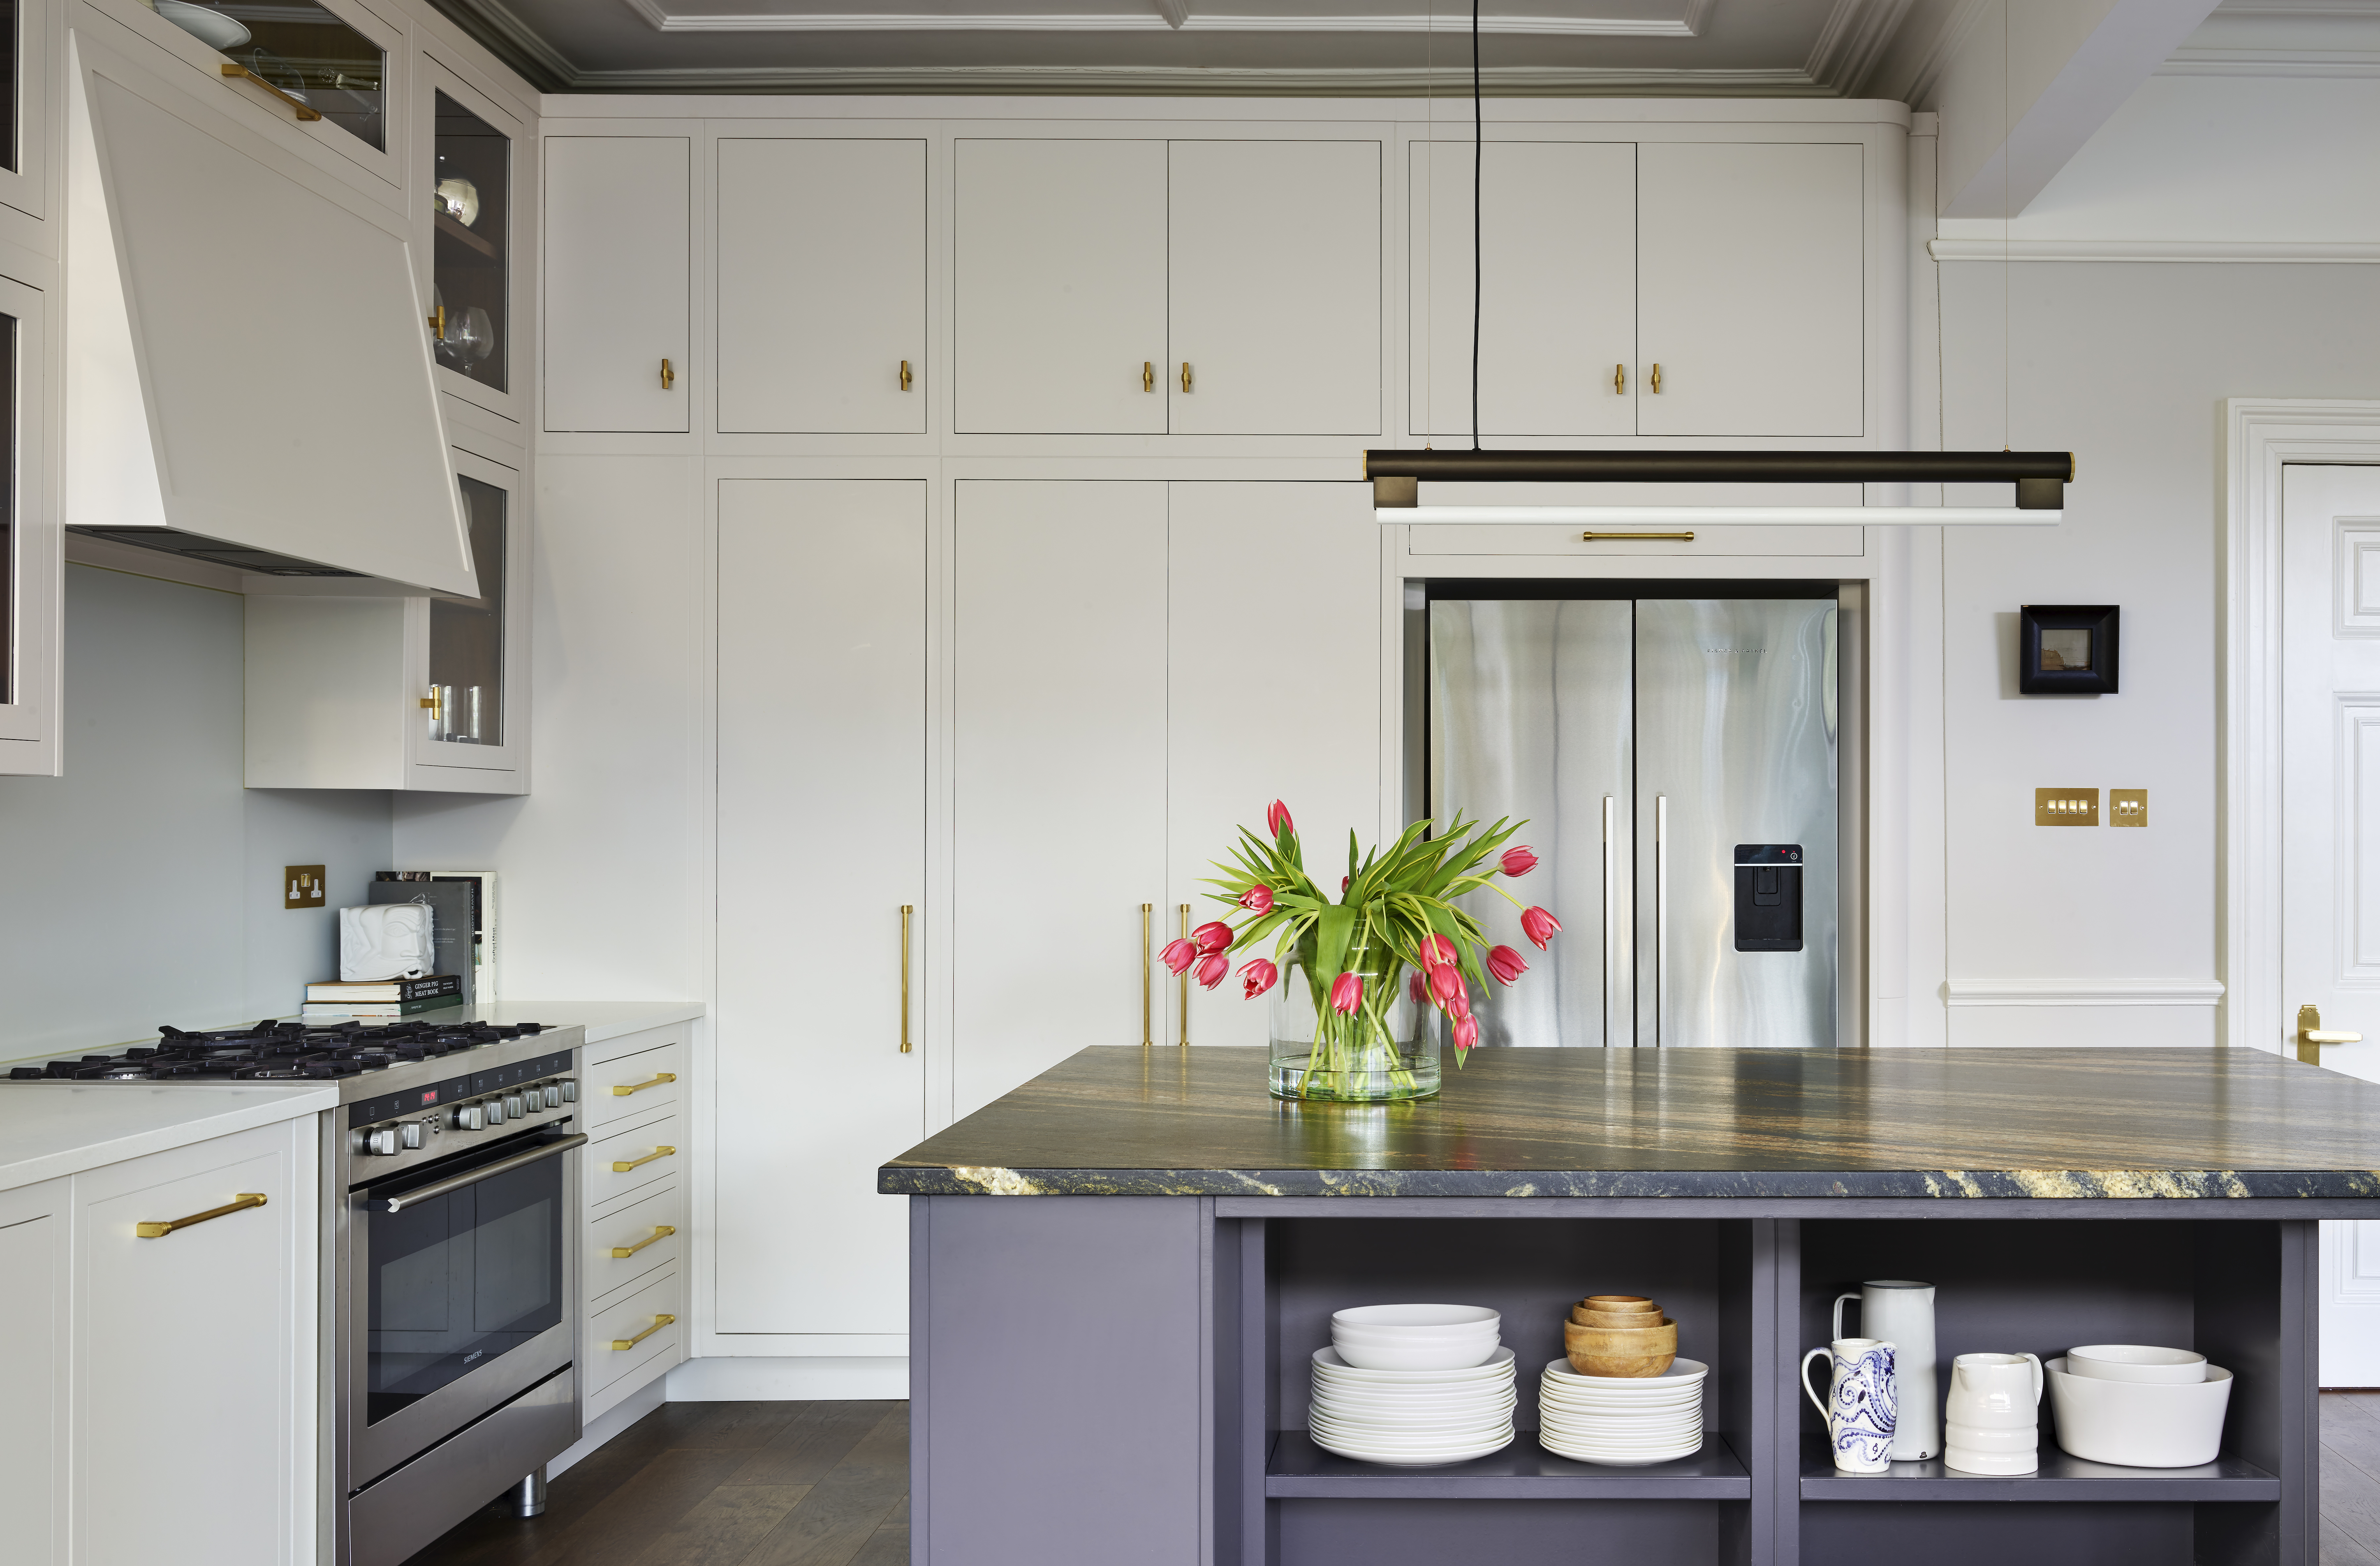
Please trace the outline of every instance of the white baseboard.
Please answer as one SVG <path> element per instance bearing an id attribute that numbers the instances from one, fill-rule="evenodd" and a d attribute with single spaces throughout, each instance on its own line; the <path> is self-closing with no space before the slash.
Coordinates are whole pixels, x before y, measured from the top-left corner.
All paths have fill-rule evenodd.
<path id="1" fill-rule="evenodd" d="M 667 1378 L 657 1378 L 598 1417 L 587 1423 L 580 1440 L 547 1463 L 548 1479 L 559 1475 L 668 1401 Z"/>
<path id="2" fill-rule="evenodd" d="M 669 1401 L 861 1401 L 906 1399 L 909 1395 L 909 1360 L 905 1356 L 706 1356 L 683 1361 L 667 1375 Z"/>

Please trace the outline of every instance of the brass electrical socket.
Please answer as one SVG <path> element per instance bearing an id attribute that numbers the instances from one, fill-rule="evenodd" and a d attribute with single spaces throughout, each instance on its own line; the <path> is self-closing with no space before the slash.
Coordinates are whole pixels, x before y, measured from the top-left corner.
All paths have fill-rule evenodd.
<path id="1" fill-rule="evenodd" d="M 2143 789 L 2114 789 L 2109 791 L 2108 807 L 2108 824 L 2113 827 L 2145 827 L 2147 823 L 2147 791 Z"/>
<path id="2" fill-rule="evenodd" d="M 2052 787 L 2035 789 L 2035 824 L 2045 826 L 2095 826 L 2099 824 L 2099 791 L 2095 788 Z"/>
<path id="3" fill-rule="evenodd" d="M 285 868 L 285 908 L 291 909 L 327 907 L 325 885 L 326 866 L 289 866 Z"/>

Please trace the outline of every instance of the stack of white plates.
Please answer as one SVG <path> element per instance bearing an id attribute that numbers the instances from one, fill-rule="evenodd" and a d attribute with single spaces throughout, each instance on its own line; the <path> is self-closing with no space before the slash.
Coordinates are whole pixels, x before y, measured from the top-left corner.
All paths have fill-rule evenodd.
<path id="1" fill-rule="evenodd" d="M 1415 1466 L 1457 1463 L 1484 1456 L 1509 1444 L 1513 1438 L 1512 1413 L 1516 1402 L 1513 1351 L 1493 1348 L 1483 1365 L 1453 1369 L 1383 1370 L 1350 1366 L 1333 1348 L 1319 1349 L 1312 1356 L 1313 1401 L 1309 1410 L 1309 1427 L 1316 1444 L 1339 1455 L 1386 1464 Z"/>
<path id="2" fill-rule="evenodd" d="M 1548 1450 L 1566 1458 L 1609 1465 L 1644 1465 L 1694 1455 L 1703 1445 L 1702 1397 L 1708 1366 L 1680 1357 L 1659 1377 L 1631 1378 L 1584 1376 L 1572 1371 L 1566 1359 L 1557 1357 L 1544 1368 L 1540 1391 L 1540 1443 Z"/>

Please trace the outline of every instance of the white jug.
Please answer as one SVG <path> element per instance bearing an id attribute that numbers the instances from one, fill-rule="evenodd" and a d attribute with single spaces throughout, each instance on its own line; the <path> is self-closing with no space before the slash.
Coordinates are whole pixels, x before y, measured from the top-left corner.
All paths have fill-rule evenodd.
<path id="1" fill-rule="evenodd" d="M 1833 1305 L 1833 1338 L 1844 1338 L 1843 1304 L 1859 1301 L 1859 1331 L 1868 1338 L 1891 1341 L 1896 1347 L 1895 1389 L 1898 1422 L 1889 1456 L 1893 1462 L 1928 1460 L 1942 1453 L 1937 1398 L 1933 1284 L 1909 1281 L 1866 1281 L 1859 1292 L 1840 1294 Z"/>
<path id="2" fill-rule="evenodd" d="M 1975 1353 L 1954 1357 L 1947 1412 L 1946 1467 L 1967 1473 L 2007 1475 L 2031 1474 L 2037 1470 L 2038 1407 L 2045 1382 L 2041 1360 L 2030 1354 Z"/>

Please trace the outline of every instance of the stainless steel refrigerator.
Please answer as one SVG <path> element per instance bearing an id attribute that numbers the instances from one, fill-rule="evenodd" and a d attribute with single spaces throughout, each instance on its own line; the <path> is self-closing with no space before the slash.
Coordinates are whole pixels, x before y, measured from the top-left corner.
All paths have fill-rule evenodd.
<path id="1" fill-rule="evenodd" d="M 1585 598 L 1431 596 L 1427 607 L 1427 812 L 1443 823 L 1457 810 L 1477 819 L 1527 818 L 1519 837 L 1541 856 L 1540 867 L 1507 889 L 1552 911 L 1564 927 L 1543 953 L 1523 941 L 1517 908 L 1488 892 L 1468 904 L 1498 940 L 1522 952 L 1534 970 L 1479 1006 L 1483 1044 L 1523 1046 L 1831 1046 L 1837 1042 L 1839 682 L 1838 601 L 1797 584 L 1798 597 Z"/>

